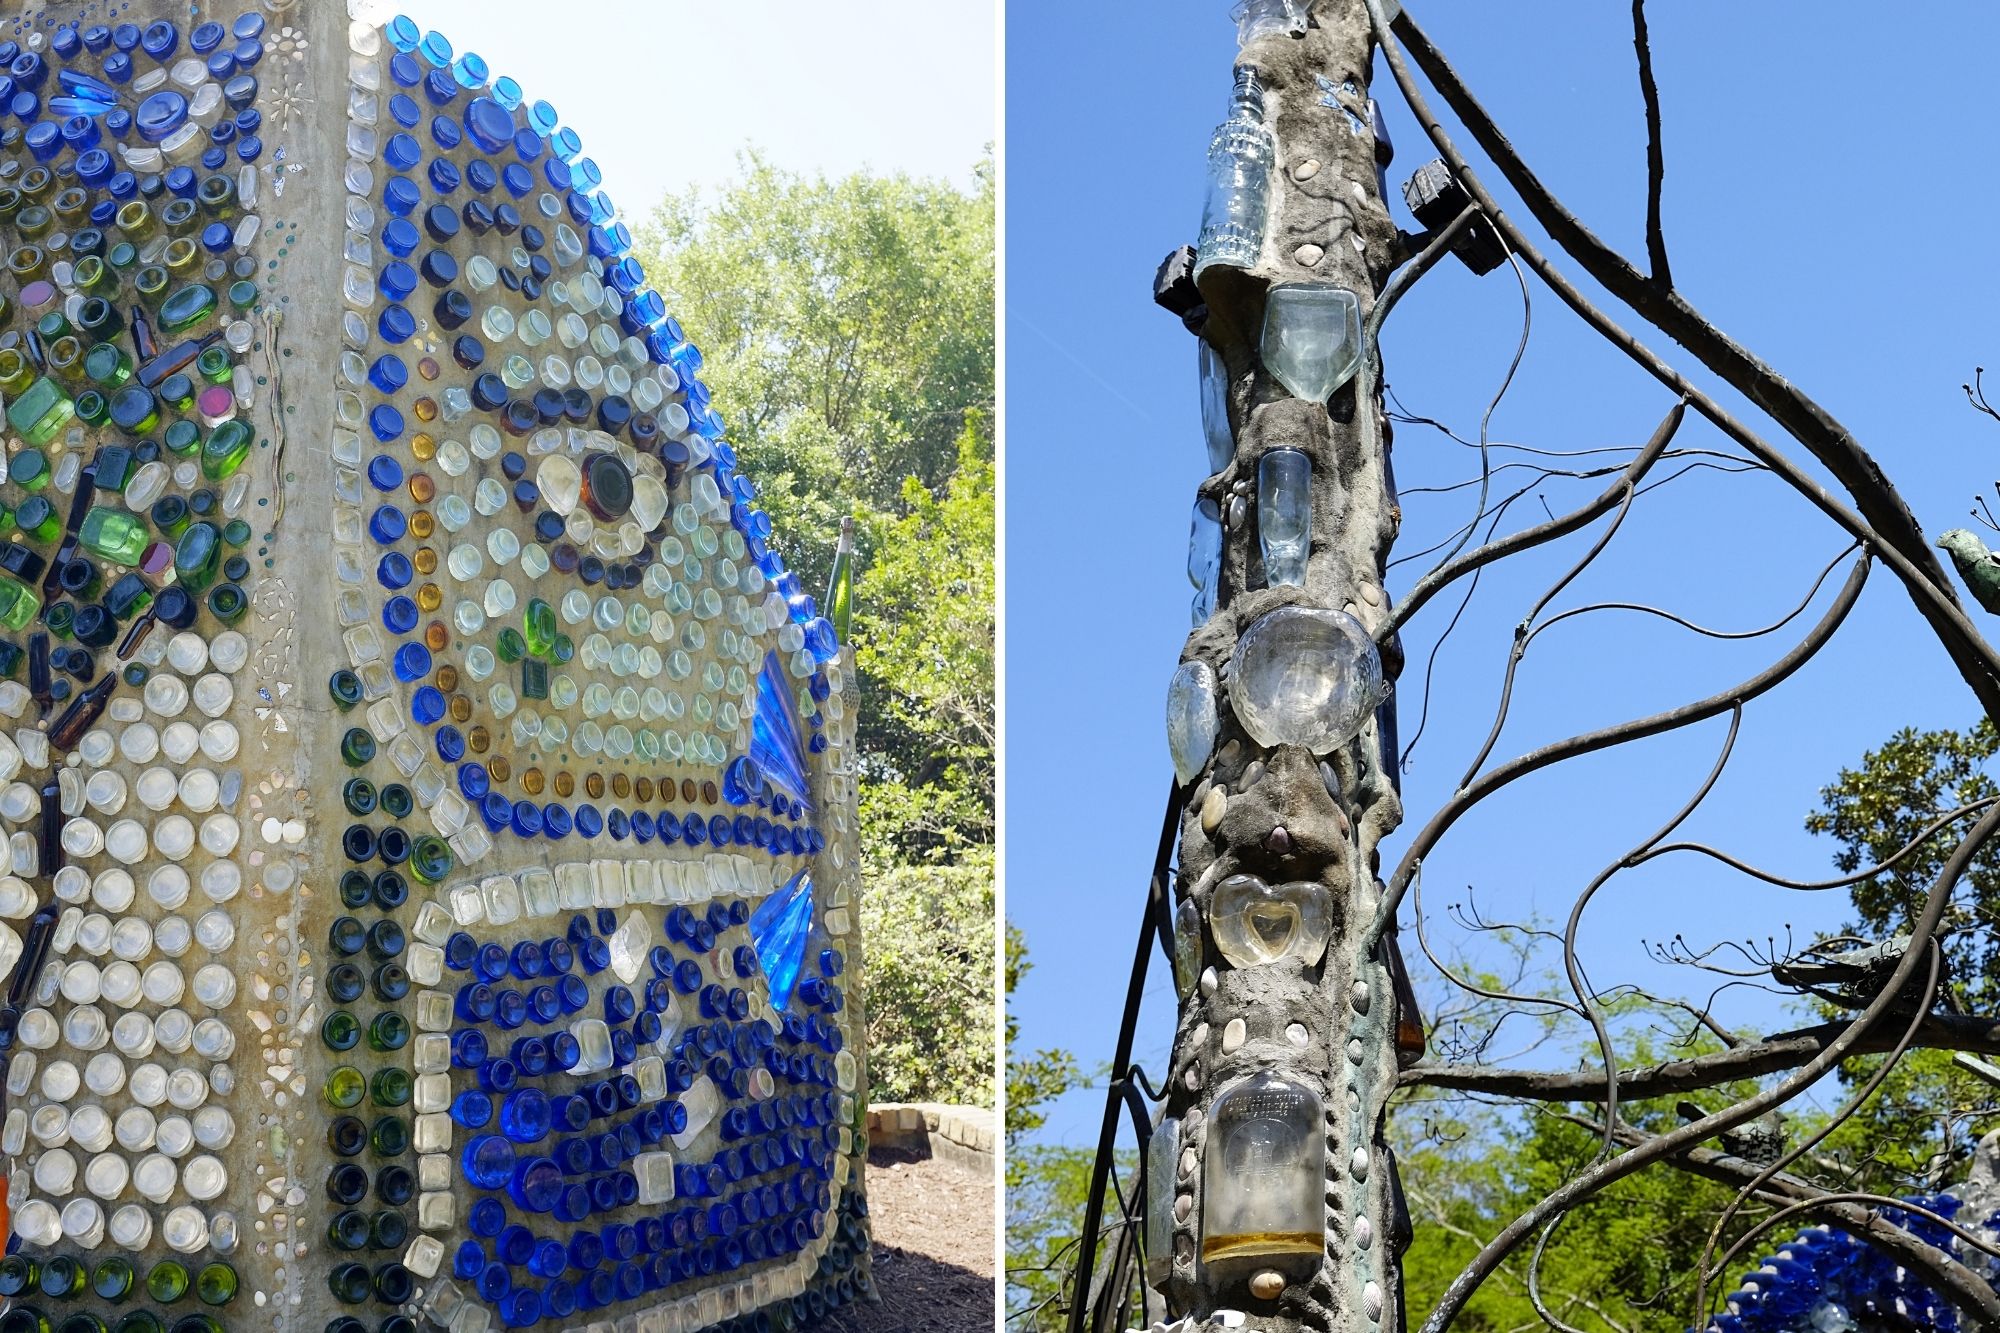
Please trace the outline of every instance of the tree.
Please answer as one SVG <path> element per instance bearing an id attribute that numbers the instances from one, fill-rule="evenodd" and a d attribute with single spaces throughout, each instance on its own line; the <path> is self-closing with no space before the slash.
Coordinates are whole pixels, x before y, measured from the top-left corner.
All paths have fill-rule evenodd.
<path id="1" fill-rule="evenodd" d="M 1953 903 L 2000 830 L 2000 801 L 1955 812 L 1925 868 L 1874 806 L 1833 811 L 1856 841 L 1845 878 L 1809 887 L 1880 881 L 1856 900 L 1862 915 L 1902 926 L 1902 939 L 1868 953 L 1854 940 L 1823 940 L 1747 968 L 1759 982 L 1826 1003 L 1819 1023 L 1764 1037 L 1727 1028 L 1704 999 L 1661 999 L 1594 985 L 1576 942 L 1594 895 L 1617 874 L 1666 855 L 1704 856 L 1771 884 L 1804 887 L 1678 833 L 1714 790 L 1748 709 L 1818 655 L 1840 630 L 1877 565 L 1899 588 L 1988 719 L 2000 708 L 2000 654 L 1978 630 L 1910 507 L 1878 461 L 1822 403 L 1704 318 L 1675 286 L 1659 207 L 1666 157 L 1643 0 L 1632 7 L 1649 146 L 1646 269 L 1611 248 L 1550 192 L 1409 11 L 1378 0 L 1314 0 L 1289 28 L 1249 38 L 1237 58 L 1240 123 L 1218 135 L 1220 198 L 1249 178 L 1266 187 L 1229 196 L 1231 226 L 1270 199 L 1263 247 L 1189 275 L 1166 266 L 1159 296 L 1216 353 L 1231 437 L 1201 495 L 1226 517 L 1212 574 L 1217 609 L 1184 648 L 1186 779 L 1168 810 L 1179 852 L 1162 851 L 1148 922 L 1169 914 L 1202 985 L 1185 984 L 1164 1113 L 1196 1128 L 1182 1142 L 1213 1163 L 1219 1100 L 1266 1073 L 1325 1096 L 1324 1153 L 1303 1133 L 1285 1170 L 1315 1176 L 1285 1237 L 1319 1234 L 1324 1249 L 1246 1245 L 1254 1264 L 1193 1263 L 1207 1177 L 1197 1170 L 1175 1188 L 1177 1261 L 1164 1291 L 1176 1313 L 1247 1307 L 1265 1330 L 1395 1327 L 1407 1305 L 1384 1120 L 1392 1088 L 1446 1090 L 1505 1102 L 1518 1125 L 1567 1124 L 1528 1169 L 1435 1211 L 1474 1209 L 1460 1265 L 1425 1311 L 1424 1333 L 1461 1322 L 1491 1277 L 1525 1263 L 1525 1286 L 1573 1228 L 1613 1239 L 1591 1281 L 1618 1283 L 1628 1303 L 1665 1270 L 1622 1231 L 1621 1203 L 1648 1196 L 1675 1211 L 1672 1310 L 1659 1326 L 1745 1327 L 1737 1313 L 1718 1312 L 1729 1259 L 1809 1220 L 1845 1227 L 1975 1320 L 2000 1322 L 2000 1294 L 1956 1255 L 1948 1222 L 1900 1226 L 1896 1200 L 1862 1186 L 1835 1151 L 1864 1132 L 1865 1108 L 1930 1108 L 1933 1055 L 1905 1067 L 1903 1053 L 2000 1049 L 2000 1023 L 1954 1013 L 1942 985 L 1950 949 L 1976 970 L 1990 966 L 1985 944 L 1958 940 Z M 1549 623 L 1619 603 L 1548 612 L 1656 483 L 1655 464 L 1699 452 L 1788 487 L 1853 543 L 1820 577 L 1838 585 L 1786 651 L 1738 683 L 1677 706 L 1495 761 L 1517 666 Z M 1559 984 L 1549 992 L 1497 990 L 1445 969 L 1444 980 L 1513 1013 L 1555 1016 L 1580 1038 L 1582 1061 L 1548 1070 L 1446 1057 L 1397 1063 L 1391 1048 L 1396 923 L 1434 849 L 1481 802 L 1536 772 L 1713 719 L 1730 728 L 1713 776 L 1657 830 L 1581 888 L 1560 931 L 1543 931 Z M 1530 464 L 1533 482 L 1508 494 L 1493 485 L 1482 429 L 1479 507 L 1437 564 L 1392 602 L 1382 584 L 1401 509 L 1388 474 L 1377 331 L 1403 290 L 1453 251 L 1477 269 L 1507 264 L 1533 278 L 1666 390 L 1659 430 L 1607 467 Z M 1492 733 L 1458 784 L 1386 864 L 1381 843 L 1402 818 L 1394 703 L 1331 741 L 1260 720 L 1235 652 L 1262 617 L 1297 604 L 1356 616 L 1392 679 L 1403 669 L 1400 633 L 1448 590 L 1471 590 L 1483 568 L 1599 527 L 1517 626 Z M 1266 365 L 1259 340 L 1277 284 L 1339 285 L 1359 295 L 1364 318 L 1353 377 L 1327 401 Z M 1421 236 L 1397 237 L 1375 193 L 1366 99 L 1376 49 L 1436 153 Z M 1666 334 L 1812 461 L 1773 443 L 1608 315 L 1498 202 L 1430 105 L 1429 84 L 1563 256 L 1634 316 Z M 1271 580 L 1247 500 L 1264 484 L 1259 464 L 1277 446 L 1303 452 L 1312 463 L 1303 577 Z M 1232 902 L 1330 903 L 1326 934 L 1283 968 L 1255 955 L 1310 937 L 1268 911 L 1259 948 L 1226 947 Z M 1501 533 L 1511 505 L 1553 477 L 1603 479 L 1606 490 L 1577 508 Z M 1675 1015 L 1686 1029 L 1673 1050 L 1651 1055 L 1632 1005 Z M 1107 1131 L 1080 1233 L 1088 1273 L 1112 1139 Z M 1835 1070 L 1851 1080 L 1829 1112 L 1809 1116 L 1800 1099 Z M 1727 439 L 1726 453 L 1673 447 L 1690 414 Z M 1939 804 L 1979 786 L 1947 765 L 1930 780 Z M 1782 1313 L 1748 1290 L 1732 1296 L 1762 1328 Z M 1369 685 L 1365 656 L 1339 684 L 1356 693 Z M 1275 127 L 1276 143 L 1257 148 L 1257 120 Z M 1656 1166 L 1720 1187 L 1691 1189 Z M 1921 744 L 1902 764 L 1924 772 Z"/>
<path id="2" fill-rule="evenodd" d="M 693 191 L 664 200 L 637 241 L 642 262 L 686 327 L 702 333 L 703 371 L 747 475 L 759 478 L 759 503 L 790 541 L 779 552 L 811 592 L 825 587 L 840 519 L 855 518 L 853 639 L 859 676 L 858 780 L 866 874 L 862 894 L 873 1088 L 877 1098 L 990 1102 L 993 1094 L 994 472 L 990 423 L 994 397 L 994 190 L 990 161 L 979 166 L 972 190 L 901 175 L 802 178 L 746 154 L 740 179 L 712 198 Z"/>
<path id="3" fill-rule="evenodd" d="M 993 621 L 994 186 L 990 161 L 981 164 L 971 194 L 941 182 L 857 174 L 835 181 L 801 178 L 748 154 L 741 179 L 712 201 L 695 191 L 667 198 L 640 235 L 637 250 L 687 327 L 703 329 L 707 378 L 717 402 L 735 406 L 728 433 L 779 532 L 827 534 L 829 538 L 781 552 L 809 589 L 824 588 L 840 517 L 856 516 L 857 645 L 861 673 L 864 848 L 875 857 L 949 856 L 992 841 Z"/>

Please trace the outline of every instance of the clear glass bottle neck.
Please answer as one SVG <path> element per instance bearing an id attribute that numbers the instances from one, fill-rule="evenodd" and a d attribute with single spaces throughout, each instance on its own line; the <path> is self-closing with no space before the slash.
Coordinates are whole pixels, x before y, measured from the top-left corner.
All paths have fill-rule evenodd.
<path id="1" fill-rule="evenodd" d="M 1245 65 L 1234 68 L 1234 85 L 1231 97 L 1230 116 L 1233 120 L 1245 114 L 1261 123 L 1265 116 L 1264 89 L 1258 71 L 1252 66 Z"/>

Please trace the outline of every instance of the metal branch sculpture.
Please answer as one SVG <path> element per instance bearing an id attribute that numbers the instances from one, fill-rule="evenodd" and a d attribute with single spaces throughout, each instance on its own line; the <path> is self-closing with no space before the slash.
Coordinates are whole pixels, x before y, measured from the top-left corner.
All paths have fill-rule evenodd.
<path id="1" fill-rule="evenodd" d="M 1847 622 L 1874 565 L 1886 565 L 1988 716 L 2000 716 L 2000 655 L 1974 625 L 1908 503 L 1854 435 L 1802 389 L 1715 327 L 1674 289 L 1662 219 L 1663 123 L 1643 0 L 1632 7 L 1648 143 L 1647 273 L 1613 250 L 1547 189 L 1416 20 L 1391 0 L 1257 0 L 1244 11 L 1232 111 L 1210 146 L 1210 201 L 1198 246 L 1168 258 L 1154 294 L 1202 340 L 1204 421 L 1213 471 L 1197 500 L 1189 573 L 1201 591 L 1168 706 L 1175 770 L 1138 949 L 1082 1241 L 1069 1328 L 1112 1328 L 1138 1295 L 1173 1325 L 1368 1333 L 1405 1326 L 1399 1259 L 1412 1234 L 1384 1124 L 1398 1087 L 1506 1100 L 1592 1131 L 1596 1154 L 1491 1238 L 1423 1316 L 1422 1333 L 1442 1333 L 1509 1258 L 1529 1251 L 1523 1286 L 1549 1328 L 1570 1332 L 1541 1289 L 1540 1263 L 1564 1218 L 1620 1181 L 1659 1165 L 1722 1183 L 1734 1191 L 1692 1265 L 1687 1324 L 1724 1333 L 1767 1326 L 1717 1298 L 1723 1273 L 1775 1230 L 1805 1220 L 1838 1227 L 1924 1283 L 1969 1325 L 2000 1326 L 2000 1308 L 1994 1235 L 1926 1205 L 1814 1180 L 1825 1138 L 1875 1096 L 1904 1054 L 1921 1048 L 2000 1056 L 2000 1022 L 1951 1011 L 1944 960 L 1954 888 L 2000 826 L 1995 798 L 1940 813 L 1911 844 L 1874 866 L 1830 880 L 1799 880 L 1677 834 L 1717 788 L 1749 710 L 1817 657 Z M 1489 797 L 1551 767 L 1724 717 L 1728 729 L 1707 775 L 1659 827 L 1588 880 L 1554 931 L 1457 916 L 1470 931 L 1512 930 L 1561 946 L 1561 988 L 1536 994 L 1522 977 L 1489 983 L 1442 962 L 1425 933 L 1420 872 L 1443 838 Z M 1490 441 L 1490 405 L 1475 441 L 1386 403 L 1378 334 L 1399 299 L 1449 253 L 1483 273 L 1508 264 L 1522 283 L 1524 348 L 1531 273 L 1579 319 L 1646 370 L 1673 398 L 1647 443 L 1561 453 Z M 1823 892 L 1857 885 L 1942 839 L 1951 846 L 1901 937 L 1877 949 L 1848 938 L 1734 948 L 1741 966 L 1677 938 L 1654 954 L 1724 976 L 1702 1004 L 1592 982 L 1576 944 L 1591 904 L 1619 874 L 1681 852 L 1791 892 Z M 1611 543 L 1641 497 L 1695 468 L 1769 473 L 1848 539 L 1787 613 L 1754 630 L 1715 630 L 1679 612 L 1621 599 L 1549 609 Z M 1647 615 L 1711 640 L 1777 635 L 1824 600 L 1809 628 L 1762 670 L 1710 695 L 1495 761 L 1519 669 L 1535 638 L 1561 622 L 1617 610 Z M 1456 584 L 1468 589 L 1435 640 L 1440 652 L 1486 568 L 1575 537 L 1582 548 L 1516 624 L 1490 730 L 1451 795 L 1429 813 L 1384 877 L 1380 847 L 1403 818 L 1394 681 L 1405 668 L 1400 633 Z M 1567 261 L 1749 400 L 1838 483 L 1832 490 L 1599 309 L 1499 204 L 1431 108 L 1419 71 Z M 1130 1051 L 1144 977 L 1156 942 L 1176 975 L 1181 1007 L 1170 1071 L 1140 1132 L 1146 1170 L 1117 1200 L 1126 1220 L 1097 1264 L 1106 1183 L 1122 1113 L 1141 1097 Z M 1403 516 L 1389 455 L 1394 423 L 1430 426 L 1479 453 L 1478 475 L 1430 494 L 1476 489 L 1476 512 L 1428 550 L 1390 558 Z M 1367 84 L 1377 50 L 1439 157 L 1404 192 L 1428 233 L 1398 233 L 1382 198 L 1389 146 Z M 1428 1061 L 1395 929 L 1407 898 L 1425 955 L 1473 1007 L 1452 1061 Z M 1595 1066 L 1540 1072 L 1486 1061 L 1499 1025 L 1515 1014 L 1587 1026 Z M 1744 984 L 1817 1000 L 1840 1018 L 1755 1039 L 1718 1020 L 1715 995 Z M 1684 1058 L 1624 1066 L 1612 1014 L 1633 1003 L 1673 1017 Z M 1780 1108 L 1843 1068 L 1856 1082 L 1822 1126 L 1790 1147 L 1773 1127 Z M 1684 1100 L 1680 1126 L 1653 1133 L 1620 1113 L 1630 1103 L 1747 1083 L 1756 1089 L 1715 1112 Z M 1556 478 L 1609 480 L 1592 500 L 1503 534 L 1510 507 Z M 1743 452 L 1673 448 L 1690 409 Z M 1396 563 L 1436 561 L 1395 603 L 1384 585 Z M 1984 605 L 1968 560 L 2000 560 L 1944 542 Z M 1980 388 L 1966 388 L 1973 407 L 1998 418 Z M 1621 462 L 1556 465 L 1615 451 Z"/>

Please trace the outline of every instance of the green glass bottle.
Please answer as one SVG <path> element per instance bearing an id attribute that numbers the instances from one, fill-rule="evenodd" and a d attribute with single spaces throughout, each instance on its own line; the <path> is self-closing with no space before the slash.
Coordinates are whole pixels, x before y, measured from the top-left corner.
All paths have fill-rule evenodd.
<path id="1" fill-rule="evenodd" d="M 99 557 L 127 567 L 137 567 L 151 541 L 151 533 L 145 521 L 125 510 L 99 505 L 91 508 L 84 517 L 79 534 L 79 541 L 88 550 Z"/>
<path id="2" fill-rule="evenodd" d="M 336 1116 L 328 1125 L 327 1138 L 329 1148 L 338 1156 L 350 1157 L 359 1153 L 367 1142 L 367 1132 L 360 1119 L 351 1115 Z"/>
<path id="3" fill-rule="evenodd" d="M 204 1266 L 197 1276 L 195 1287 L 198 1298 L 205 1304 L 217 1307 L 225 1305 L 234 1299 L 238 1290 L 238 1277 L 233 1267 L 226 1262 L 218 1261 Z"/>
<path id="4" fill-rule="evenodd" d="M 342 738 L 341 751 L 342 761 L 352 768 L 360 768 L 372 760 L 376 752 L 376 744 L 372 733 L 365 728 L 355 727 L 348 730 Z"/>
<path id="5" fill-rule="evenodd" d="M 57 1327 L 58 1333 L 107 1333 L 105 1322 L 97 1315 L 87 1312 L 78 1312 L 66 1316 Z"/>
<path id="6" fill-rule="evenodd" d="M 393 1010 L 386 1010 L 377 1014 L 368 1027 L 367 1040 L 370 1049 L 377 1052 L 388 1052 L 402 1049 L 407 1044 L 410 1034 L 410 1022 L 400 1013 Z"/>
<path id="7" fill-rule="evenodd" d="M 79 1292 L 85 1283 L 86 1277 L 82 1265 L 76 1260 L 68 1256 L 56 1256 L 43 1265 L 40 1277 L 40 1290 L 45 1297 L 58 1300 L 65 1299 Z"/>
<path id="8" fill-rule="evenodd" d="M 46 489 L 52 477 L 46 455 L 39 449 L 30 448 L 21 451 L 7 462 L 7 480 L 14 485 L 32 493 Z"/>
<path id="9" fill-rule="evenodd" d="M 371 1284 L 368 1270 L 359 1263 L 350 1262 L 335 1266 L 328 1274 L 329 1289 L 336 1300 L 344 1304 L 360 1304 L 368 1299 Z"/>
<path id="10" fill-rule="evenodd" d="M 427 885 L 436 884 L 449 875 L 454 867 L 455 859 L 448 844 L 441 838 L 433 834 L 423 834 L 414 840 L 408 866 L 419 883 Z"/>
<path id="11" fill-rule="evenodd" d="M 359 1105 L 368 1089 L 367 1080 L 359 1070 L 349 1066 L 338 1066 L 330 1072 L 324 1084 L 323 1095 L 328 1104 L 336 1109 L 347 1110 Z"/>
<path id="12" fill-rule="evenodd" d="M 219 345 L 211 345 L 203 350 L 196 359 L 196 369 L 203 379 L 211 383 L 224 383 L 231 379 L 232 366 L 229 348 Z"/>
<path id="13" fill-rule="evenodd" d="M 374 784 L 362 777 L 353 777 L 345 783 L 342 790 L 344 806 L 351 815 L 365 816 L 373 812 L 378 802 L 378 794 Z"/>
<path id="14" fill-rule="evenodd" d="M 47 377 L 38 380 L 7 406 L 6 419 L 10 427 L 30 446 L 37 447 L 51 442 L 75 416 L 74 402 L 60 383 Z"/>
<path id="15" fill-rule="evenodd" d="M 222 545 L 220 530 L 212 523 L 205 520 L 191 523 L 178 540 L 174 557 L 174 566 L 177 582 L 193 596 L 203 594 L 213 582 L 220 564 Z"/>
<path id="16" fill-rule="evenodd" d="M 170 1304 L 180 1299 L 186 1292 L 189 1286 L 189 1276 L 185 1267 L 176 1260 L 163 1260 L 152 1267 L 147 1276 L 146 1282 L 148 1294 L 156 1304 Z"/>
<path id="17" fill-rule="evenodd" d="M 86 353 L 84 361 L 85 374 L 95 383 L 106 388 L 117 388 L 130 380 L 134 365 L 132 357 L 122 346 L 112 343 L 98 343 Z"/>
<path id="18" fill-rule="evenodd" d="M 0 575 L 0 626 L 12 631 L 23 630 L 35 621 L 41 606 L 39 595 L 31 588 Z"/>
<path id="19" fill-rule="evenodd" d="M 224 582 L 211 589 L 206 600 L 210 612 L 217 620 L 226 625 L 233 625 L 242 619 L 248 608 L 248 596 L 238 584 L 231 582 Z"/>
<path id="20" fill-rule="evenodd" d="M 132 1265 L 125 1257 L 115 1255 L 106 1258 L 98 1264 L 92 1275 L 92 1289 L 99 1298 L 114 1303 L 124 1300 L 134 1285 L 135 1275 Z"/>
<path id="21" fill-rule="evenodd" d="M 0 1258 L 0 1297 L 12 1299 L 39 1285 L 39 1266 L 30 1257 L 16 1253 Z"/>
<path id="22" fill-rule="evenodd" d="M 497 635 L 496 652 L 501 662 L 512 664 L 520 661 L 527 652 L 527 643 L 520 631 L 509 626 L 501 629 Z"/>
<path id="23" fill-rule="evenodd" d="M 554 608 L 544 600 L 537 597 L 529 600 L 524 617 L 524 634 L 527 651 L 538 658 L 546 657 L 553 648 L 555 638 L 559 630 Z"/>
<path id="24" fill-rule="evenodd" d="M 396 1158 L 407 1152 L 410 1144 L 410 1130 L 408 1122 L 401 1117 L 393 1115 L 385 1115 L 376 1120 L 370 1133 L 370 1143 L 376 1155 L 386 1158 Z"/>
<path id="25" fill-rule="evenodd" d="M 181 333 L 196 327 L 214 312 L 219 301 L 214 288 L 204 283 L 195 283 L 182 288 L 166 298 L 159 308 L 161 328 L 168 333 Z"/>
<path id="26" fill-rule="evenodd" d="M 148 1310 L 138 1309 L 129 1312 L 122 1316 L 114 1326 L 113 1333 L 165 1333 L 165 1326 L 158 1316 Z"/>
<path id="27" fill-rule="evenodd" d="M 371 1222 L 370 1239 L 371 1247 L 378 1250 L 401 1250 L 408 1236 L 408 1221 L 405 1214 L 393 1209 L 384 1209 L 375 1214 Z"/>
<path id="28" fill-rule="evenodd" d="M 825 612 L 842 644 L 848 643 L 852 612 L 852 553 L 854 520 L 850 517 L 843 517 L 834 561 L 825 602 Z"/>
<path id="29" fill-rule="evenodd" d="M 176 1320 L 172 1327 L 172 1333 L 225 1333 L 223 1325 L 212 1316 L 204 1313 L 191 1313 Z"/>
<path id="30" fill-rule="evenodd" d="M 46 1316 L 35 1306 L 16 1303 L 4 1316 L 0 1316 L 0 1333 L 50 1333 L 50 1325 Z"/>
<path id="31" fill-rule="evenodd" d="M 334 1051 L 345 1051 L 353 1049 L 360 1040 L 360 1025 L 358 1019 L 351 1012 L 344 1010 L 334 1010 L 328 1014 L 322 1023 L 321 1033 L 324 1044 Z"/>
<path id="32" fill-rule="evenodd" d="M 219 425 L 203 444 L 200 463 L 202 473 L 211 483 L 226 480 L 239 469 L 249 454 L 254 437 L 251 427 L 242 418 L 234 418 Z"/>
<path id="33" fill-rule="evenodd" d="M 20 503 L 15 512 L 16 523 L 24 536 L 34 543 L 45 545 L 56 540 L 62 533 L 62 519 L 49 499 L 40 495 L 31 495 Z"/>
<path id="34" fill-rule="evenodd" d="M 370 1237 L 370 1224 L 367 1215 L 358 1210 L 351 1209 L 338 1212 L 329 1223 L 327 1235 L 329 1241 L 335 1248 L 346 1251 L 357 1251 L 366 1247 Z"/>
<path id="35" fill-rule="evenodd" d="M 369 1084 L 369 1094 L 374 1104 L 383 1107 L 399 1107 L 409 1103 L 413 1088 L 411 1076 L 403 1069 L 391 1067 L 378 1070 Z"/>
<path id="36" fill-rule="evenodd" d="M 363 696 L 363 685 L 357 673 L 348 668 L 340 668 L 332 673 L 329 679 L 329 693 L 336 706 L 344 713 L 360 702 Z"/>

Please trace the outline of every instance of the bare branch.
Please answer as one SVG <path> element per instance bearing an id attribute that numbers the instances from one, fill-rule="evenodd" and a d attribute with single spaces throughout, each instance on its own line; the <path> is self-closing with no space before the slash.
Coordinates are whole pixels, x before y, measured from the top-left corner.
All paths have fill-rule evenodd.
<path id="1" fill-rule="evenodd" d="M 1684 1093 L 1799 1067 L 1826 1051 L 1849 1025 L 1844 1022 L 1833 1022 L 1770 1037 L 1711 1054 L 1619 1072 L 1620 1097 L 1639 1100 Z M 1402 1071 L 1400 1086 L 1425 1086 L 1542 1101 L 1584 1101 L 1602 1098 L 1606 1077 L 1601 1069 L 1554 1072 L 1419 1063 Z M 2000 1020 L 1940 1014 L 1926 1017 L 1912 1044 L 1918 1047 L 2000 1056 Z M 1849 1056 L 1875 1055 L 1892 1048 L 1901 1034 L 1885 1030 L 1868 1035 L 1848 1048 Z"/>
<path id="2" fill-rule="evenodd" d="M 1384 644 L 1429 600 L 1456 579 L 1495 561 L 1574 532 L 1618 505 L 1651 467 L 1671 441 L 1685 416 L 1685 400 L 1676 403 L 1649 441 L 1614 484 L 1589 503 L 1544 524 L 1514 533 L 1458 557 L 1421 578 L 1396 608 L 1376 636 Z"/>
<path id="3" fill-rule="evenodd" d="M 1526 167 L 1405 10 L 1392 25 L 1474 133 L 1557 242 L 1618 298 L 1674 338 L 1771 416 L 1820 460 L 1857 501 L 1858 515 L 1608 317 L 1560 274 L 1498 206 L 1443 129 L 1413 78 L 1378 0 L 1368 0 L 1377 38 L 1406 99 L 1441 155 L 1510 246 L 1584 320 L 1702 414 L 1852 535 L 1867 540 L 1898 576 L 1988 714 L 2000 716 L 2000 656 L 1970 622 L 1944 570 L 1902 497 L 1849 431 L 1797 388 L 1708 324 L 1677 295 L 1660 291 L 1561 208 Z"/>
<path id="4" fill-rule="evenodd" d="M 1667 291 L 1673 286 L 1664 237 L 1662 215 L 1663 181 L 1665 170 L 1660 99 L 1653 68 L 1648 25 L 1645 13 L 1645 0 L 1633 0 L 1634 41 L 1648 134 L 1648 171 L 1649 175 L 1647 237 L 1652 283 Z"/>

